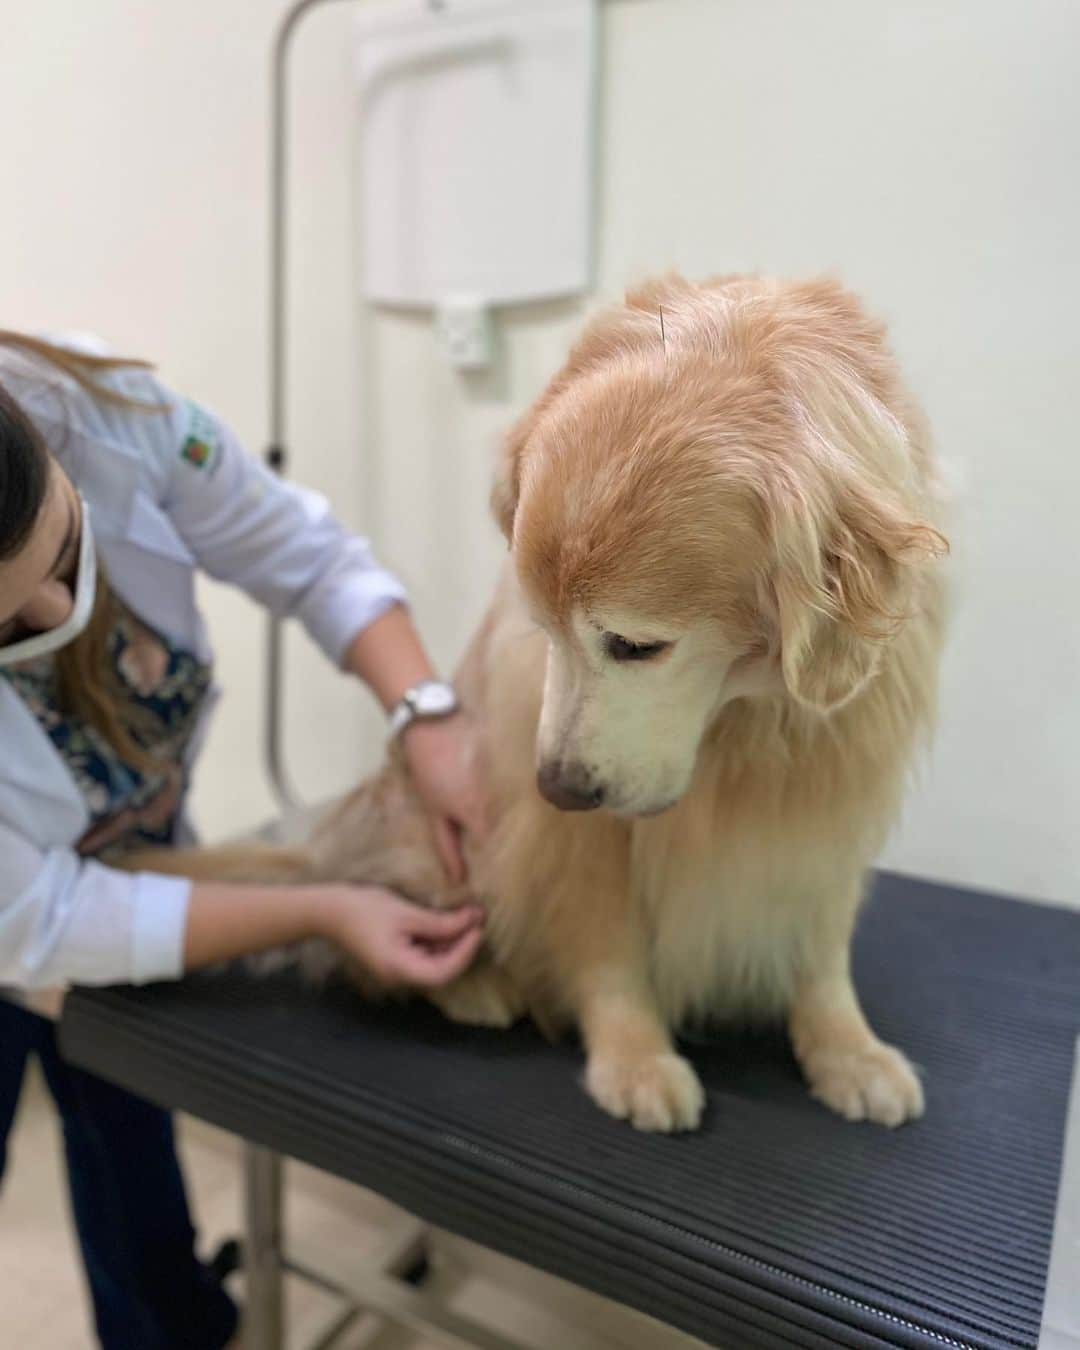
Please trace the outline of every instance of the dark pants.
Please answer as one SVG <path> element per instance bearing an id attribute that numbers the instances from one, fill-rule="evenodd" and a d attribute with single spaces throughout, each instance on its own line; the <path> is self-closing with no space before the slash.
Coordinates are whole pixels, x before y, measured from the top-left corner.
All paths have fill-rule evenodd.
<path id="1" fill-rule="evenodd" d="M 65 1063 L 57 1051 L 53 1024 L 0 998 L 0 1178 L 4 1168 L 7 1140 L 29 1054 L 37 1053 L 62 1121 L 71 1202 L 93 1304 L 98 1337 L 103 1350 L 219 1350 L 233 1337 L 238 1311 L 214 1274 L 195 1257 L 195 1240 L 169 1114 L 145 1101 Z"/>

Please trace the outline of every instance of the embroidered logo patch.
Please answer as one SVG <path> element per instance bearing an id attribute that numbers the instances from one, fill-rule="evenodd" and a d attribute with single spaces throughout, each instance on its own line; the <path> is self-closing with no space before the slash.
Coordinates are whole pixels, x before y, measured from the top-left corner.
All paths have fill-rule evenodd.
<path id="1" fill-rule="evenodd" d="M 198 468 L 204 467 L 208 462 L 211 456 L 211 448 L 207 443 L 190 435 L 184 443 L 181 453 L 182 457 Z"/>
<path id="2" fill-rule="evenodd" d="M 203 410 L 195 404 L 188 403 L 189 429 L 180 451 L 181 458 L 197 469 L 205 469 L 213 464 L 219 449 L 219 434 L 216 422 Z"/>

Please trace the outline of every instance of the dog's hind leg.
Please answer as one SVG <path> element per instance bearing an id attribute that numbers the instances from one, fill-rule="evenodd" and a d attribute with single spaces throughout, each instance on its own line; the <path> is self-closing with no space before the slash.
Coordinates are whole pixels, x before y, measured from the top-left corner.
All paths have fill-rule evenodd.
<path id="1" fill-rule="evenodd" d="M 149 848 L 127 851 L 108 856 L 109 865 L 128 872 L 147 871 L 187 877 L 195 881 L 240 882 L 275 884 L 299 884 L 312 879 L 313 859 L 307 846 L 286 847 L 267 844 L 248 843 L 183 849 Z"/>
<path id="2" fill-rule="evenodd" d="M 426 997 L 449 1019 L 463 1024 L 504 1028 L 511 1026 L 526 1012 L 526 1003 L 522 994 L 508 973 L 488 959 L 482 957 L 461 976 L 442 988 L 427 991 Z"/>

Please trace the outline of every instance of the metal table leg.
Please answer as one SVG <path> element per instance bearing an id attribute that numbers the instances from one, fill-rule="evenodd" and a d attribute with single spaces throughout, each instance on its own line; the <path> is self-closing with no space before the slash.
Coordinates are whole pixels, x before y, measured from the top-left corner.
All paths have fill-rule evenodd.
<path id="1" fill-rule="evenodd" d="M 245 1141 L 244 1146 L 245 1214 L 244 1259 L 247 1293 L 244 1327 L 244 1345 L 252 1350 L 283 1350 L 284 1340 L 282 1261 L 281 1239 L 282 1158 L 274 1152 Z"/>
<path id="2" fill-rule="evenodd" d="M 449 1350 L 542 1350 L 533 1340 L 511 1339 L 445 1307 L 434 1295 L 422 1291 L 429 1252 L 429 1232 L 423 1224 L 415 1221 L 393 1238 L 367 1270 L 341 1269 L 341 1253 L 326 1261 L 333 1274 L 320 1268 L 322 1262 L 298 1260 L 286 1254 L 282 1236 L 283 1158 L 272 1151 L 244 1140 L 245 1228 L 243 1251 L 247 1285 L 247 1303 L 243 1331 L 243 1350 L 284 1350 L 284 1273 L 290 1272 L 344 1300 L 308 1350 L 328 1350 L 360 1316 L 368 1319 L 367 1333 L 376 1336 L 384 1323 L 417 1332 Z"/>

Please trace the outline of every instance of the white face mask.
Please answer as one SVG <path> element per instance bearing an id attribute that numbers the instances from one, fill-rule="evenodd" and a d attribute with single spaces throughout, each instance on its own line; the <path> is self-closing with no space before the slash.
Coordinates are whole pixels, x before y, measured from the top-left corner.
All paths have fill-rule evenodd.
<path id="1" fill-rule="evenodd" d="M 80 492 L 81 520 L 81 534 L 72 610 L 64 621 L 52 629 L 37 633 L 5 646 L 0 646 L 0 667 L 12 665 L 53 653 L 69 643 L 81 634 L 89 622 L 93 610 L 96 588 L 96 556 L 90 522 L 88 505 Z"/>

